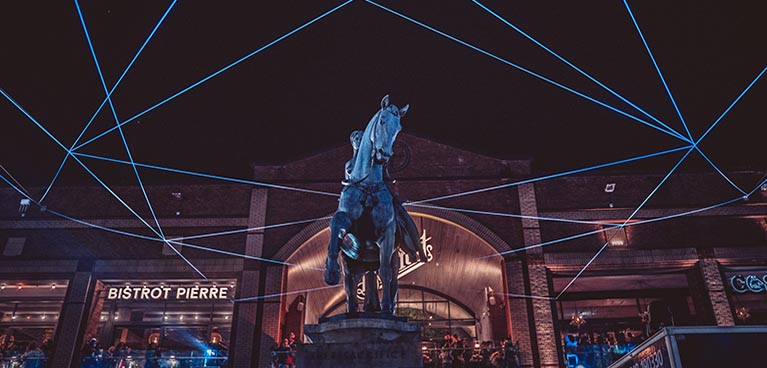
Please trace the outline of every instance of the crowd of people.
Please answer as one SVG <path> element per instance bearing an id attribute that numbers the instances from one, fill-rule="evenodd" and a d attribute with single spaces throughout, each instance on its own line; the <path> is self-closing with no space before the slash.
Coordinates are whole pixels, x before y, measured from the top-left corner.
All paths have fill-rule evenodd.
<path id="1" fill-rule="evenodd" d="M 206 351 L 195 357 L 185 357 L 168 354 L 177 354 L 170 351 L 163 355 L 163 350 L 156 344 L 149 344 L 145 350 L 133 350 L 124 341 L 104 349 L 98 342 L 97 338 L 91 338 L 83 347 L 81 351 L 81 363 L 80 368 L 157 368 L 172 367 L 176 368 L 195 367 L 218 367 L 227 366 L 226 349 L 219 344 L 212 344 L 206 347 Z"/>
<path id="2" fill-rule="evenodd" d="M 472 345 L 466 338 L 459 338 L 458 334 L 449 335 L 444 336 L 440 346 L 431 349 L 425 348 L 423 352 L 423 357 L 424 367 L 433 368 L 514 368 L 520 367 L 519 354 L 519 348 L 518 344 L 514 344 L 509 340 L 504 341 L 498 346 L 492 342 L 484 342 L 478 345 Z"/>
<path id="3" fill-rule="evenodd" d="M 606 367 L 613 362 L 628 352 L 645 339 L 644 334 L 640 331 L 627 331 L 591 332 L 575 332 L 562 334 L 562 339 L 567 365 L 574 367 L 582 364 L 587 361 L 589 366 L 600 367 Z"/>
<path id="4" fill-rule="evenodd" d="M 295 368 L 296 364 L 295 359 L 296 346 L 297 342 L 295 333 L 291 331 L 287 337 L 282 339 L 282 342 L 272 350 L 272 365 L 276 368 Z"/>
<path id="5" fill-rule="evenodd" d="M 44 368 L 48 367 L 48 362 L 53 353 L 53 341 L 49 339 L 45 339 L 40 345 L 35 340 L 26 344 L 16 344 L 13 336 L 7 337 L 3 336 L 0 339 L 0 368 Z"/>

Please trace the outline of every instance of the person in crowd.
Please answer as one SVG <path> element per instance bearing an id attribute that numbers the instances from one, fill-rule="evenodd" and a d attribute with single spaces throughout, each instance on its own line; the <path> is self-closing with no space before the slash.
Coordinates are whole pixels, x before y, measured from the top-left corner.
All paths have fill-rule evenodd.
<path id="1" fill-rule="evenodd" d="M 98 368 L 99 364 L 99 349 L 98 340 L 94 337 L 89 340 L 83 347 L 81 350 L 81 368 Z"/>
<path id="2" fill-rule="evenodd" d="M 297 346 L 296 337 L 295 333 L 291 331 L 288 336 L 288 346 L 290 349 L 290 354 L 288 357 L 288 368 L 295 368 L 296 366 L 295 358 L 295 354 Z"/>
<path id="3" fill-rule="evenodd" d="M 156 354 L 159 350 L 156 344 L 152 343 L 151 342 L 145 351 L 145 361 L 144 368 L 160 368 L 159 361 Z"/>
<path id="4" fill-rule="evenodd" d="M 36 342 L 31 342 L 28 347 L 27 351 L 25 353 L 22 358 L 23 361 L 22 366 L 24 368 L 42 368 L 45 359 L 45 355 Z"/>
<path id="5" fill-rule="evenodd" d="M 448 347 L 442 349 L 439 355 L 440 363 L 441 368 L 449 368 L 453 366 L 453 357 L 451 353 L 451 349 Z"/>
<path id="6" fill-rule="evenodd" d="M 291 354 L 288 338 L 284 338 L 281 344 L 273 350 L 272 355 L 274 356 L 274 360 L 277 365 L 277 368 L 288 368 L 288 359 Z"/>
<path id="7" fill-rule="evenodd" d="M 111 345 L 103 354 L 102 359 L 102 368 L 115 368 L 119 359 L 118 353 L 115 346 Z"/>

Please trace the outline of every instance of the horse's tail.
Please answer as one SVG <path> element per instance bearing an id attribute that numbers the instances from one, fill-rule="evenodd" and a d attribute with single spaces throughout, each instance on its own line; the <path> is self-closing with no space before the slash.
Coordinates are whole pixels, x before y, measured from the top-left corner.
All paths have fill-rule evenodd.
<path id="1" fill-rule="evenodd" d="M 394 206 L 396 229 L 396 241 L 414 261 L 417 253 L 423 263 L 425 261 L 425 255 L 420 245 L 420 239 L 418 230 L 414 222 L 402 205 L 395 201 Z"/>

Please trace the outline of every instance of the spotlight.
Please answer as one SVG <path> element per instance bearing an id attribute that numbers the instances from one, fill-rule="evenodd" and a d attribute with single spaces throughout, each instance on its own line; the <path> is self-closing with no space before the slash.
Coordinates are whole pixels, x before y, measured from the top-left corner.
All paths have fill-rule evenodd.
<path id="1" fill-rule="evenodd" d="M 200 319 L 199 318 L 198 315 L 195 315 L 194 318 L 196 320 Z"/>
<path id="2" fill-rule="evenodd" d="M 11 317 L 12 320 L 15 320 L 17 317 L 14 313 Z"/>
<path id="3" fill-rule="evenodd" d="M 42 320 L 45 320 L 46 319 L 46 315 L 44 313 L 41 317 Z"/>
<path id="4" fill-rule="evenodd" d="M 17 290 L 21 290 L 23 286 L 22 284 L 18 284 L 17 286 Z"/>
<path id="5" fill-rule="evenodd" d="M 54 283 L 50 286 L 52 287 L 50 288 L 55 290 L 56 288 L 56 284 Z"/>
<path id="6" fill-rule="evenodd" d="M 31 200 L 27 198 L 25 198 L 20 200 L 19 209 L 17 210 L 21 213 L 21 217 L 25 217 L 26 213 L 26 212 L 31 204 Z"/>
<path id="7" fill-rule="evenodd" d="M 0 285 L 0 290 L 5 290 L 6 286 L 6 285 L 7 284 L 3 283 L 1 284 Z"/>
<path id="8" fill-rule="evenodd" d="M 166 315 L 164 315 L 163 318 L 163 320 L 167 321 L 168 320 L 168 316 Z"/>
<path id="9" fill-rule="evenodd" d="M 225 320 L 228 320 L 229 318 L 229 317 L 227 314 L 225 317 Z"/>
<path id="10" fill-rule="evenodd" d="M 183 314 L 182 316 L 181 314 L 179 317 L 179 320 L 183 320 L 184 318 Z"/>

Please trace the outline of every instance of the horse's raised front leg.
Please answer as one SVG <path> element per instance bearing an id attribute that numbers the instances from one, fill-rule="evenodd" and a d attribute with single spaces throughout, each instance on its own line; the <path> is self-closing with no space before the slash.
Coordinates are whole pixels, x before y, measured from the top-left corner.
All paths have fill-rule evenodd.
<path id="1" fill-rule="evenodd" d="M 379 241 L 380 249 L 380 267 L 379 272 L 383 285 L 381 304 L 381 311 L 388 313 L 393 313 L 392 284 L 397 282 L 392 265 L 391 258 L 394 253 L 394 239 L 395 227 L 392 221 L 389 226 L 387 226 Z"/>
<path id="2" fill-rule="evenodd" d="M 326 262 L 326 267 L 324 273 L 324 279 L 327 285 L 337 285 L 340 281 L 340 266 L 338 262 L 338 258 L 340 249 L 339 246 L 341 240 L 351 226 L 352 220 L 346 212 L 341 211 L 337 211 L 331 220 L 330 225 L 330 237 Z"/>

